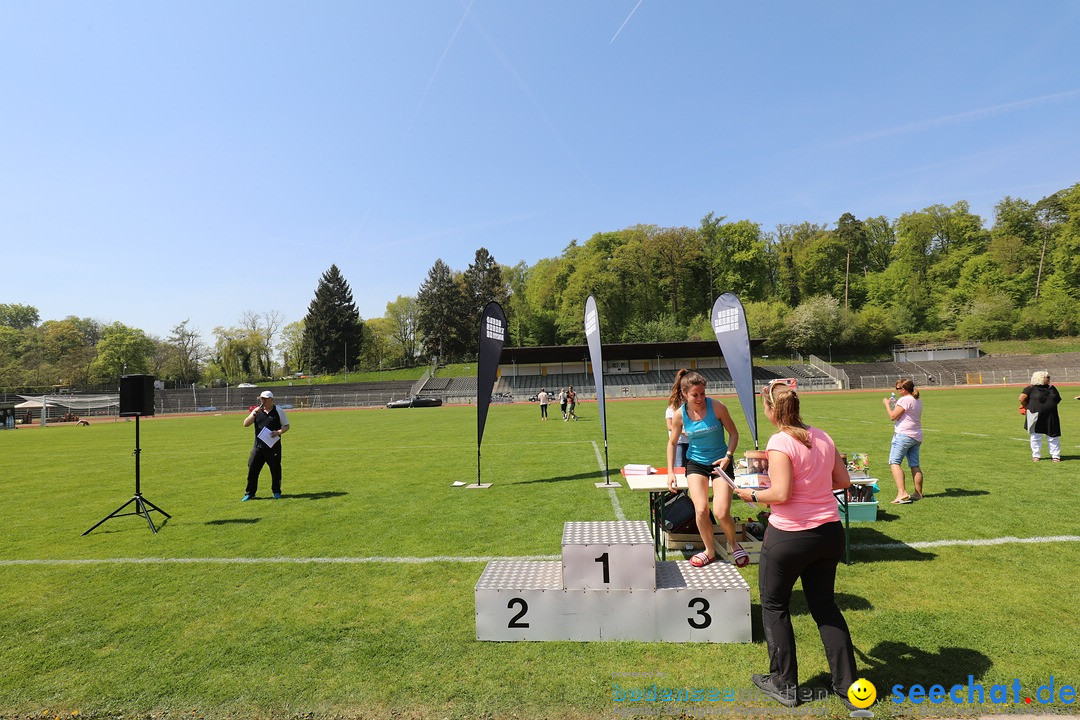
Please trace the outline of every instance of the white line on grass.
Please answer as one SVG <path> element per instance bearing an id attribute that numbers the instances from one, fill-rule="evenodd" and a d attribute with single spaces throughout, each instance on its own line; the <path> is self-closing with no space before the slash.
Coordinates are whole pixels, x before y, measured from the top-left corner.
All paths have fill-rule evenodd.
<path id="1" fill-rule="evenodd" d="M 391 563 L 414 564 L 443 563 L 485 563 L 498 560 L 515 561 L 527 560 L 546 561 L 562 559 L 559 555 L 510 557 L 506 556 L 460 556 L 404 557 L 375 556 L 367 557 L 279 557 L 253 558 L 249 557 L 167 558 L 99 558 L 77 559 L 16 559 L 0 560 L 0 567 L 21 566 L 72 566 L 140 564 L 369 564 Z M 990 546 L 1016 543 L 1023 544 L 1043 544 L 1067 542 L 1080 542 L 1080 536 L 1065 535 L 1027 538 L 1006 537 L 970 540 L 946 540 L 903 543 L 852 544 L 851 548 L 865 550 L 915 549 L 964 546 Z"/>
<path id="2" fill-rule="evenodd" d="M 256 558 L 249 557 L 163 558 L 119 558 L 0 560 L 0 566 L 69 566 L 119 564 L 320 564 L 366 564 L 389 563 L 421 564 L 434 563 L 485 563 L 498 560 L 514 561 L 529 560 L 558 560 L 562 557 L 557 555 L 514 557 L 482 556 L 393 557 L 385 556 L 359 557 L 278 557 Z"/>
<path id="3" fill-rule="evenodd" d="M 976 436 L 983 437 L 991 437 L 989 436 L 991 435 L 982 433 L 966 432 L 963 431 L 959 433 L 962 435 Z"/>
<path id="4" fill-rule="evenodd" d="M 1062 536 L 1033 537 L 1029 538 L 1005 537 L 969 540 L 950 540 L 928 541 L 905 543 L 901 542 L 872 544 L 853 544 L 851 548 L 876 550 L 885 549 L 914 549 L 961 546 L 987 546 L 1013 544 L 1055 543 L 1062 542 L 1080 542 L 1080 536 L 1066 535 Z"/>
<path id="5" fill-rule="evenodd" d="M 617 521 L 625 521 L 626 518 L 613 488 L 608 488 L 608 491 Z M 604 461 L 596 441 L 591 440 L 597 459 L 602 475 L 606 470 Z M 605 481 L 610 480 L 606 476 Z"/>

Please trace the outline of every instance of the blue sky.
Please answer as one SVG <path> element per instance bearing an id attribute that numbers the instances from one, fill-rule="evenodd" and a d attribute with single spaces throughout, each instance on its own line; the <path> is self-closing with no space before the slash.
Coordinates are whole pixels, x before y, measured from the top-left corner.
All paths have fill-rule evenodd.
<path id="1" fill-rule="evenodd" d="M 573 240 L 641 223 L 695 227 L 707 212 L 758 222 L 768 231 L 780 223 L 834 223 L 843 214 L 896 216 L 934 204 L 967 200 L 989 226 L 994 204 L 1006 195 L 1034 200 L 1080 181 L 1080 4 L 1073 2 L 772 2 L 617 0 L 330 2 L 0 1 L 0 301 L 35 305 L 45 320 L 72 314 L 128 324 L 161 336 L 186 318 L 208 338 L 215 325 L 237 325 L 244 311 L 278 310 L 290 321 L 302 319 L 321 273 L 334 262 L 342 269 L 364 318 L 382 316 L 387 300 L 414 294 L 437 257 L 463 271 L 482 245 L 504 265 L 556 256 Z"/>

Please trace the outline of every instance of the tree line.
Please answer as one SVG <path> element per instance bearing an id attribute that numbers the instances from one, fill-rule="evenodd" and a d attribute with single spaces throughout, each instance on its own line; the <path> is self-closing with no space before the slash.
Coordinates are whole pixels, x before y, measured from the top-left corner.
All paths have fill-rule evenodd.
<path id="1" fill-rule="evenodd" d="M 570 242 L 559 255 L 533 264 L 500 265 L 484 247 L 464 271 L 456 271 L 437 258 L 415 295 L 388 301 L 384 317 L 361 320 L 348 284 L 335 264 L 321 276 L 305 318 L 287 325 L 279 311 L 246 312 L 236 326 L 215 328 L 211 347 L 184 320 L 163 340 L 122 324 L 75 317 L 41 322 L 33 306 L 0 304 L 0 387 L 68 385 L 77 387 L 112 382 L 122 373 L 149 372 L 178 384 L 243 381 L 293 373 L 400 367 L 425 362 L 470 359 L 475 356 L 480 313 L 489 300 L 501 301 L 508 317 L 509 344 L 528 346 L 584 343 L 582 316 L 587 296 L 597 297 L 606 342 L 649 342 L 712 338 L 708 312 L 719 293 L 734 292 L 744 303 L 752 336 L 765 339 L 764 352 L 883 353 L 896 341 L 978 340 L 1080 335 L 1080 183 L 1033 202 L 1008 196 L 997 203 L 989 229 L 964 200 L 949 206 L 938 204 L 891 219 L 881 216 L 860 219 L 846 212 L 834 224 L 782 224 L 768 232 L 757 223 L 708 214 L 694 227 L 639 225 Z"/>

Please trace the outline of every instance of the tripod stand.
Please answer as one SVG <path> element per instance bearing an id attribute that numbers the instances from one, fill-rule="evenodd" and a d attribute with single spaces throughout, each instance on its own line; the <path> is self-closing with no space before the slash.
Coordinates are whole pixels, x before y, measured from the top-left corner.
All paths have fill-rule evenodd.
<path id="1" fill-rule="evenodd" d="M 141 449 L 139 445 L 139 415 L 135 414 L 135 448 L 133 453 L 135 458 L 135 492 L 133 497 L 125 503 L 82 534 L 84 536 L 88 534 L 111 518 L 132 515 L 139 515 L 144 517 L 147 521 L 151 530 L 156 534 L 157 530 L 149 514 L 150 510 L 156 511 L 168 518 L 172 516 L 143 497 L 140 490 L 140 457 Z M 123 509 L 135 502 L 135 511 L 123 513 Z"/>

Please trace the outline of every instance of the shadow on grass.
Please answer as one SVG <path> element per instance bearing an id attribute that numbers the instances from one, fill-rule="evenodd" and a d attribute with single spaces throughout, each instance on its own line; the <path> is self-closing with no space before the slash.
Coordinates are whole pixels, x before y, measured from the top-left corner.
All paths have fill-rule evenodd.
<path id="1" fill-rule="evenodd" d="M 319 500 L 348 495 L 346 491 L 321 491 L 323 492 L 301 493 L 283 493 L 282 500 L 298 499 L 303 500 Z"/>
<path id="2" fill-rule="evenodd" d="M 241 524 L 253 524 L 259 522 L 260 518 L 232 518 L 228 519 L 223 519 L 208 521 L 203 524 L 207 525 L 218 525 Z"/>
<path id="3" fill-rule="evenodd" d="M 937 556 L 933 553 L 918 550 L 879 531 L 864 527 L 852 528 L 850 539 L 851 558 L 853 563 L 861 563 L 891 561 L 922 561 L 931 560 Z"/>
<path id="4" fill-rule="evenodd" d="M 923 496 L 926 498 L 952 498 L 967 497 L 987 495 L 991 492 L 984 490 L 975 490 L 964 488 L 945 488 L 944 491 L 935 493 L 928 493 Z"/>
<path id="5" fill-rule="evenodd" d="M 878 689 L 878 703 L 889 696 L 891 686 L 899 682 L 906 688 L 918 684 L 926 688 L 935 685 L 941 685 L 947 690 L 955 685 L 968 686 L 968 675 L 973 676 L 977 683 L 993 665 L 992 659 L 975 649 L 955 647 L 943 647 L 933 653 L 902 642 L 886 641 L 877 644 L 869 653 L 863 653 L 856 647 L 856 658 L 860 676 L 869 679 Z M 831 677 L 825 673 L 820 673 L 807 681 L 802 687 L 817 689 L 831 687 Z"/>
<path id="6" fill-rule="evenodd" d="M 540 478 L 533 480 L 529 480 L 518 482 L 512 484 L 521 484 L 544 483 L 558 482 L 588 479 L 600 482 L 604 480 L 602 471 L 589 471 L 591 472 L 580 473 L 572 475 L 559 476 L 548 478 Z M 621 477 L 617 472 L 610 473 L 610 479 L 614 482 L 618 482 Z"/>

